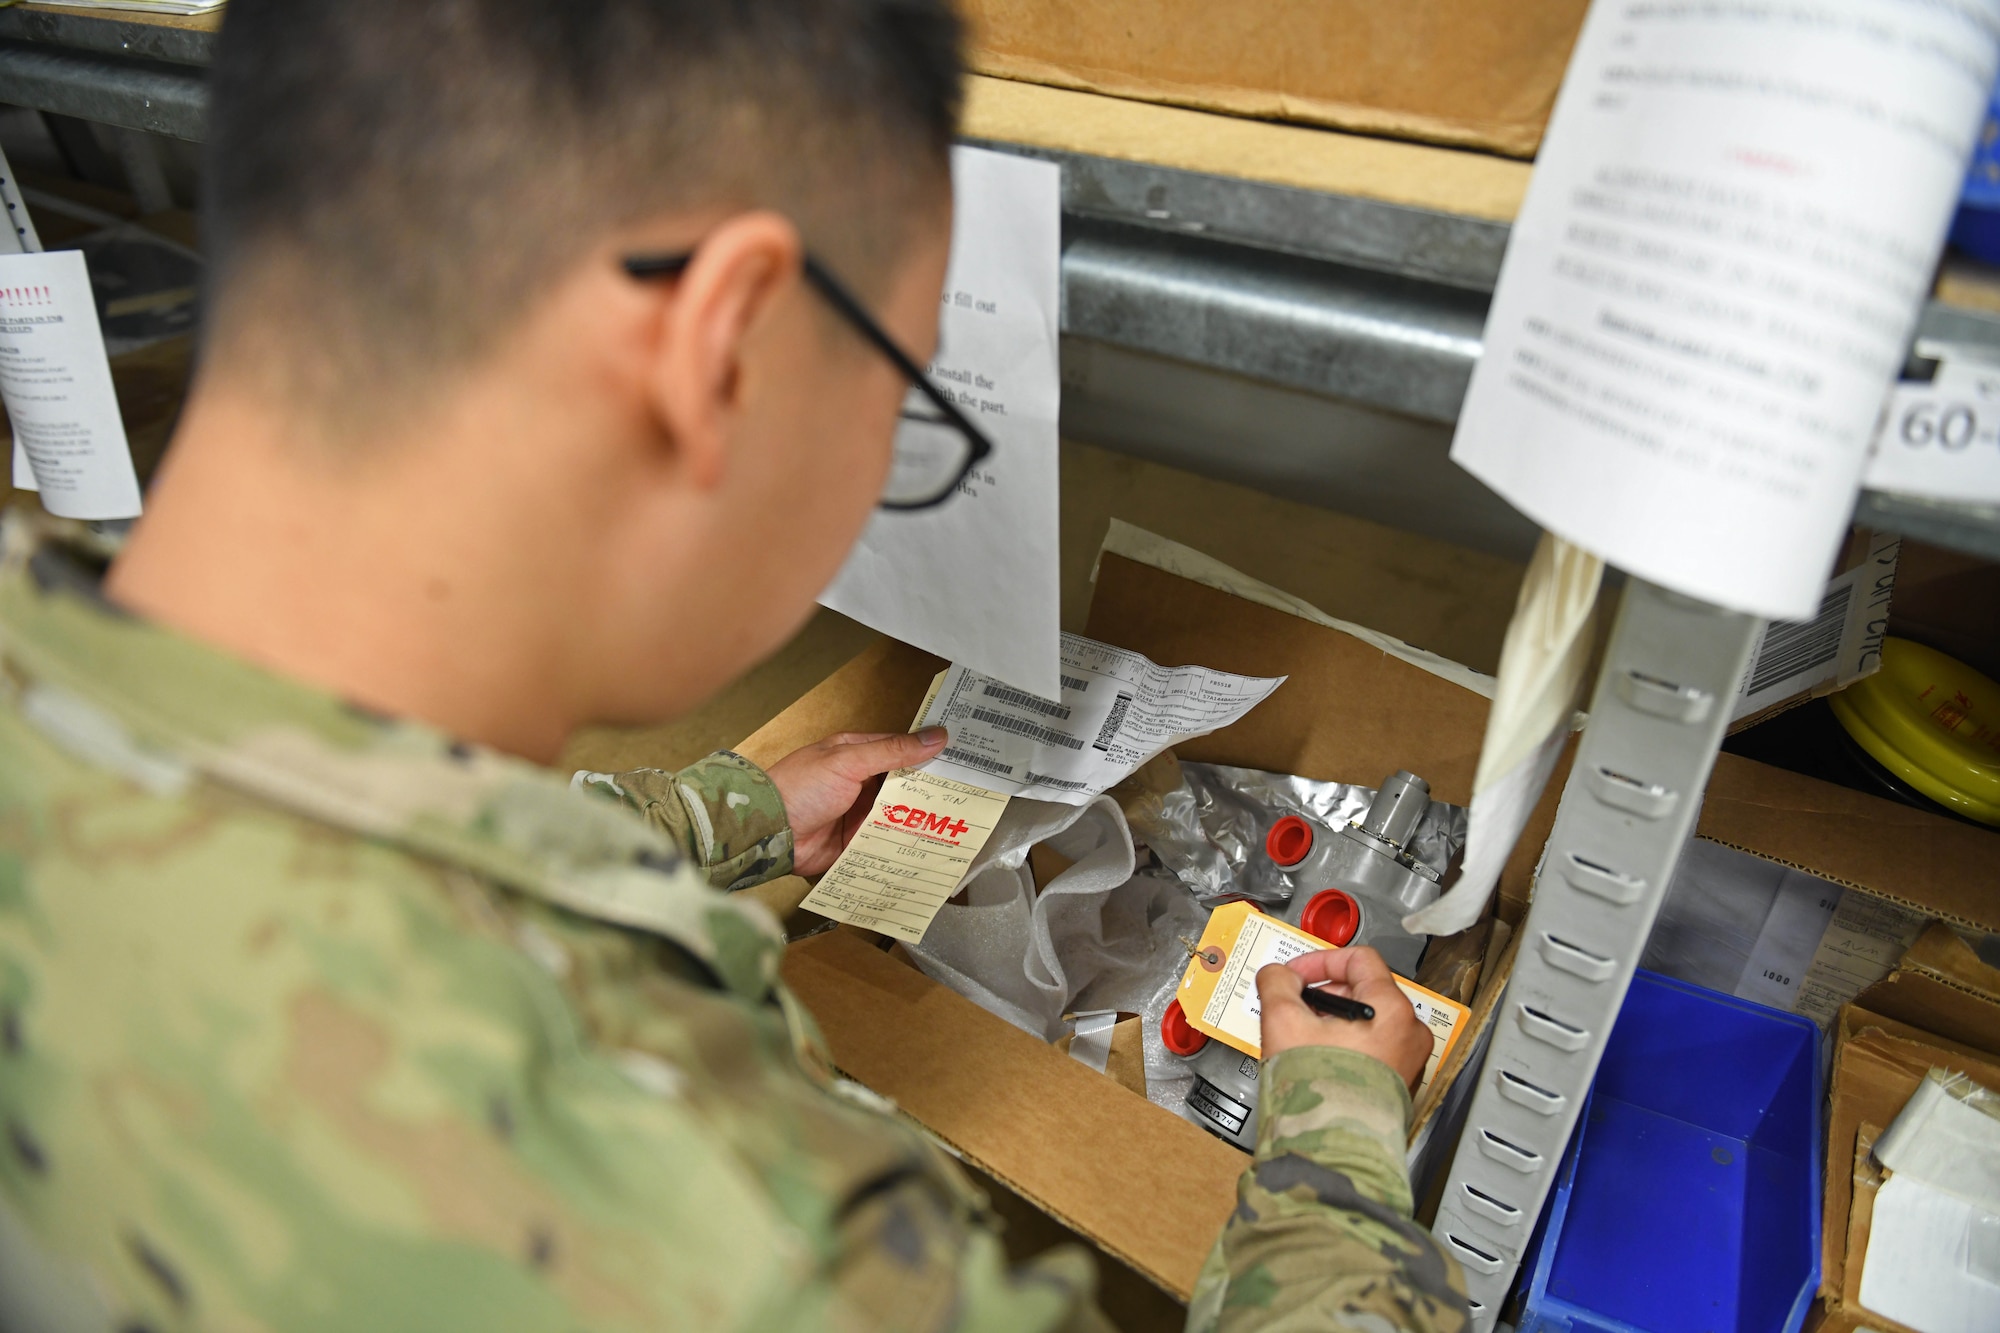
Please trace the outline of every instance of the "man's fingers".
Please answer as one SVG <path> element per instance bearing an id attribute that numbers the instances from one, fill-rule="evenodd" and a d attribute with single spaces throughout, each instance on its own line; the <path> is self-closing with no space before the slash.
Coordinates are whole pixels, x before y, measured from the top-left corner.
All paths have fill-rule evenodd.
<path id="1" fill-rule="evenodd" d="M 1306 981 L 1294 970 L 1284 964 L 1268 964 L 1259 970 L 1255 979 L 1262 1011 L 1267 1015 L 1284 1003 L 1302 1003 L 1299 998 Z"/>
<path id="2" fill-rule="evenodd" d="M 1393 985 L 1392 975 L 1376 950 L 1363 946 L 1324 950 L 1297 956 L 1285 964 L 1309 983 L 1328 982 L 1354 990 L 1380 980 L 1387 980 Z"/>
<path id="3" fill-rule="evenodd" d="M 891 734 L 844 746 L 838 753 L 841 770 L 851 779 L 860 780 L 924 762 L 944 748 L 949 736 L 943 727 L 933 727 L 916 734 Z"/>
<path id="4" fill-rule="evenodd" d="M 860 733 L 844 732 L 831 735 L 819 742 L 819 748 L 830 749 L 865 744 L 882 740 L 900 733 L 884 732 Z"/>

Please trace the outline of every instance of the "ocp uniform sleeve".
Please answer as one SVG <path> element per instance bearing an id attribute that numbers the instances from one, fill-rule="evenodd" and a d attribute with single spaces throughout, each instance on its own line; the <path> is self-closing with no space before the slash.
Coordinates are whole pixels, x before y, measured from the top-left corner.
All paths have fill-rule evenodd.
<path id="1" fill-rule="evenodd" d="M 1320 1047 L 1290 1049 L 1265 1063 L 1261 1077 L 1259 1138 L 1254 1160 L 1238 1183 L 1238 1204 L 1204 1267 L 1190 1308 L 1189 1333 L 1246 1333 L 1250 1330 L 1310 1329 L 1352 1333 L 1462 1333 L 1469 1325 L 1463 1275 L 1426 1230 L 1412 1221 L 1413 1201 L 1403 1156 L 1411 1099 L 1401 1079 L 1382 1062 L 1356 1052 Z"/>
<path id="2" fill-rule="evenodd" d="M 792 872 L 793 835 L 778 788 L 758 765 L 731 751 L 718 751 L 677 772 L 645 768 L 617 773 L 577 773 L 575 783 L 580 789 L 621 801 L 668 835 L 689 859 L 701 867 L 712 886 L 727 890 L 742 889 Z"/>

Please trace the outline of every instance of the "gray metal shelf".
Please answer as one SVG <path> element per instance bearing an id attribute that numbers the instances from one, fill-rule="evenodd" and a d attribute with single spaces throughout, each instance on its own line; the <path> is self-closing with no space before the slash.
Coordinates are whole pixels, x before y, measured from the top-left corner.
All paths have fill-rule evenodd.
<path id="1" fill-rule="evenodd" d="M 1129 362 L 1156 402 L 1160 383 L 1183 385 L 1189 402 L 1160 404 L 1164 416 L 1200 417 L 1192 397 L 1213 392 L 1215 374 L 1340 405 L 1325 417 L 1327 435 L 1352 434 L 1353 410 L 1406 420 L 1387 434 L 1454 423 L 1480 350 L 1482 325 L 1509 231 L 1502 223 L 1359 198 L 1038 147 L 976 139 L 985 146 L 1049 160 L 1063 167 L 1063 327 L 1065 338 L 1207 372 L 1174 379 Z M 17 8 L 0 9 L 0 101 L 188 140 L 203 137 L 205 70 L 217 38 L 209 31 Z M 1436 488 L 1437 449 L 1426 446 L 1392 458 L 1327 440 L 1305 449 L 1251 412 L 1228 436 L 1172 441 L 1155 454 L 1225 479 L 1268 487 L 1272 470 L 1259 460 L 1273 450 L 1291 459 L 1287 470 L 1322 473 L 1321 498 L 1332 498 L 1349 474 L 1368 496 L 1399 489 L 1420 497 Z M 1858 504 L 1857 520 L 1942 545 L 2000 558 L 2000 509 L 1868 493 Z M 2000 347 L 2000 321 L 1932 304 L 1924 320 L 1925 333 Z M 1497 497 L 1464 528 L 1473 544 L 1512 549 L 1522 537 Z M 1107 414 L 1079 403 L 1078 422 L 1101 422 Z M 1143 442 L 1113 438 L 1112 446 L 1144 452 Z M 1269 413 L 1295 424 L 1297 409 Z M 1122 396 L 1116 383 L 1107 386 L 1107 403 Z"/>

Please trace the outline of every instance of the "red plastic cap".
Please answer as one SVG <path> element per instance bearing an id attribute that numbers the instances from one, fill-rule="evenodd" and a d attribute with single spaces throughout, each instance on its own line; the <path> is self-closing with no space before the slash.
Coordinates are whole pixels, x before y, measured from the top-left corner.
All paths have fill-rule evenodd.
<path id="1" fill-rule="evenodd" d="M 1337 889 L 1329 889 L 1316 894 L 1307 905 L 1300 917 L 1300 929 L 1334 947 L 1344 947 L 1353 939 L 1359 927 L 1361 915 L 1359 906 L 1351 896 Z"/>
<path id="2" fill-rule="evenodd" d="M 1207 1036 L 1196 1030 L 1188 1021 L 1177 999 L 1170 1003 L 1162 1017 L 1161 1026 L 1161 1035 L 1163 1043 L 1170 1052 L 1181 1057 L 1191 1057 L 1204 1048 L 1208 1040 Z"/>
<path id="3" fill-rule="evenodd" d="M 1314 837 L 1311 825 L 1300 816 L 1290 815 L 1279 820 L 1271 829 L 1266 840 L 1266 852 L 1280 868 L 1289 868 L 1302 862 L 1312 849 Z"/>

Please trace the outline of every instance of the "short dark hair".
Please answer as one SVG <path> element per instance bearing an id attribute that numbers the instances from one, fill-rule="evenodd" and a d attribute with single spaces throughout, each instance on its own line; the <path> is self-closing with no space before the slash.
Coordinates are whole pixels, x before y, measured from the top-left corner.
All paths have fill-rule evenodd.
<path id="1" fill-rule="evenodd" d="M 477 355 L 575 258 L 607 231 L 660 213 L 714 207 L 772 207 L 791 216 L 811 243 L 866 291 L 894 265 L 913 206 L 942 196 L 961 101 L 961 27 L 947 0 L 231 0 L 212 74 L 203 210 L 212 332 L 226 340 L 298 339 L 320 386 L 340 394 L 360 389 L 357 374 L 395 383 Z"/>

